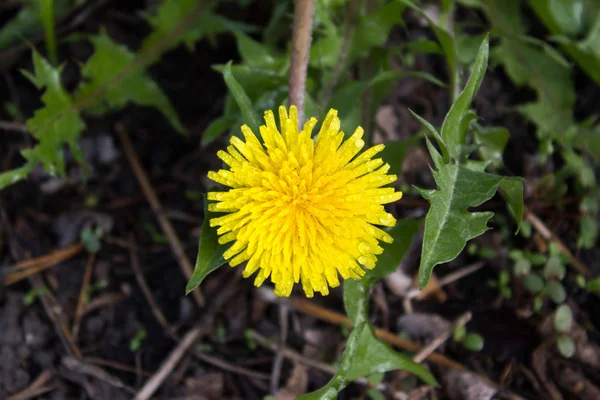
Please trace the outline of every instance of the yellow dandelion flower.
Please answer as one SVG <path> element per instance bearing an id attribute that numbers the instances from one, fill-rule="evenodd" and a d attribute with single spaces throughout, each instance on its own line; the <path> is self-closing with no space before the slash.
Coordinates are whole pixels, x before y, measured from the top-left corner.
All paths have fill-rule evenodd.
<path id="1" fill-rule="evenodd" d="M 374 268 L 379 254 L 384 252 L 378 241 L 392 243 L 392 236 L 373 225 L 394 226 L 396 219 L 385 211 L 383 204 L 396 202 L 403 194 L 385 186 L 397 180 L 396 176 L 387 174 L 390 167 L 380 159 L 371 159 L 385 147 L 381 143 L 358 155 L 366 143 L 362 140 L 363 130 L 360 126 L 345 142 L 336 109 L 329 111 L 315 140 L 310 136 L 318 120 L 311 118 L 299 133 L 296 106 L 289 107 L 289 116 L 285 107 L 281 106 L 279 112 L 281 132 L 277 128 L 273 111 L 266 111 L 264 118 L 267 125 L 260 126 L 261 142 L 246 124 L 240 128 L 245 140 L 233 136 L 227 151 L 218 151 L 217 156 L 230 168 L 208 173 L 209 178 L 230 188 L 227 192 L 209 192 L 208 199 L 216 202 L 208 205 L 209 211 L 227 213 L 227 215 L 210 219 L 210 226 L 218 226 L 219 244 L 233 243 L 224 255 L 232 267 L 247 261 L 243 276 L 248 277 L 258 270 L 254 284 L 259 287 L 270 275 L 277 296 L 289 296 L 295 283 L 301 282 L 307 297 L 312 297 L 315 291 L 327 296 L 330 287 L 339 286 L 338 272 L 344 279 L 359 279 L 365 275 L 365 270 Z"/>

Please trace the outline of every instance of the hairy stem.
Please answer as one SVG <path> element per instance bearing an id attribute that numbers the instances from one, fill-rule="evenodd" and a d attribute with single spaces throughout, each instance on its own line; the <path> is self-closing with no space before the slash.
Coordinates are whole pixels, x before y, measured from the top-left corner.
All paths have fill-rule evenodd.
<path id="1" fill-rule="evenodd" d="M 310 52 L 313 13 L 314 9 L 314 0 L 295 0 L 295 6 L 292 43 L 291 66 L 289 80 L 289 104 L 297 106 L 299 130 L 304 122 L 304 104 L 307 69 Z"/>

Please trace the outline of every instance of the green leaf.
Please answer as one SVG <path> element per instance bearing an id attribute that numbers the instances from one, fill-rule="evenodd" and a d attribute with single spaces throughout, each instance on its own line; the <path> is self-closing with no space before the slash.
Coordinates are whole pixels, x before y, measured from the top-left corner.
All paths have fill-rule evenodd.
<path id="1" fill-rule="evenodd" d="M 458 94 L 457 91 L 459 90 L 458 85 L 458 54 L 456 42 L 452 34 L 443 27 L 439 25 L 417 6 L 408 0 L 400 0 L 401 2 L 410 7 L 426 19 L 430 27 L 434 32 L 443 50 L 449 68 L 450 86 L 457 93 L 451 93 L 452 97 Z"/>
<path id="2" fill-rule="evenodd" d="M 524 214 L 524 206 L 523 191 L 524 179 L 515 177 L 506 177 L 501 182 L 499 186 L 500 191 L 507 201 L 509 210 L 517 225 L 516 234 L 519 232 Z"/>
<path id="3" fill-rule="evenodd" d="M 260 120 L 256 111 L 254 108 L 250 99 L 243 88 L 233 75 L 231 71 L 231 60 L 225 67 L 223 71 L 223 76 L 226 84 L 238 105 L 241 110 L 244 121 L 255 133 L 257 133 L 260 125 Z"/>
<path id="4" fill-rule="evenodd" d="M 205 37 L 227 32 L 249 31 L 253 28 L 247 25 L 230 21 L 223 17 L 212 12 L 215 1 L 207 5 L 200 3 L 196 0 L 185 0 L 171 1 L 163 0 L 154 15 L 145 15 L 147 21 L 152 27 L 152 33 L 145 38 L 139 54 L 150 52 L 160 43 L 168 41 L 161 50 L 161 53 L 169 50 L 181 44 L 185 44 L 188 48 L 192 48 L 194 43 Z M 155 56 L 157 60 L 161 56 L 158 52 Z"/>
<path id="5" fill-rule="evenodd" d="M 385 43 L 393 26 L 402 22 L 402 14 L 406 5 L 396 1 L 388 3 L 382 7 L 380 7 L 370 14 L 362 16 L 358 22 L 353 36 L 350 50 L 349 65 L 359 56 L 366 56 L 371 49 L 382 47 Z"/>
<path id="6" fill-rule="evenodd" d="M 574 342 L 569 336 L 565 335 L 559 335 L 556 339 L 556 344 L 559 351 L 565 358 L 569 358 L 573 356 L 576 351 L 576 347 Z"/>
<path id="7" fill-rule="evenodd" d="M 262 69 L 254 68 L 244 64 L 231 65 L 231 73 L 244 90 L 250 99 L 255 100 L 267 91 L 273 90 L 277 90 L 283 86 L 288 84 L 286 75 L 269 69 Z M 212 69 L 224 74 L 227 65 L 215 65 Z"/>
<path id="8" fill-rule="evenodd" d="M 548 260 L 544 268 L 543 274 L 545 279 L 549 280 L 552 279 L 561 281 L 564 278 L 566 273 L 566 269 L 561 260 L 559 256 L 551 256 Z"/>
<path id="9" fill-rule="evenodd" d="M 275 55 L 272 49 L 258 42 L 241 32 L 235 32 L 235 36 L 237 41 L 238 50 L 245 64 L 253 68 L 278 70 L 289 63 L 288 58 Z"/>
<path id="10" fill-rule="evenodd" d="M 525 26 L 522 24 L 520 10 L 521 0 L 485 0 L 485 6 L 486 13 L 493 25 L 499 32 L 501 36 L 501 43 L 496 46 L 492 56 L 494 60 L 503 64 L 509 77 L 518 86 L 526 86 L 536 90 L 538 100 L 518 107 L 522 114 L 534 122 L 538 127 L 538 136 L 542 138 L 561 136 L 573 122 L 573 108 L 575 101 L 575 92 L 571 79 L 570 69 L 547 54 L 537 46 L 520 38 L 526 36 Z"/>
<path id="11" fill-rule="evenodd" d="M 4 188 L 20 181 L 26 178 L 29 173 L 33 170 L 36 164 L 35 162 L 28 162 L 23 166 L 6 172 L 0 173 L 0 190 L 4 189 Z"/>
<path id="12" fill-rule="evenodd" d="M 63 88 L 61 82 L 61 74 L 62 68 L 53 68 L 37 51 L 33 50 L 33 56 L 34 74 L 24 71 L 23 72 L 38 89 L 46 88 L 41 97 L 44 106 L 34 112 L 34 116 L 26 121 L 28 131 L 40 142 L 32 149 L 27 149 L 22 152 L 23 156 L 29 161 L 28 165 L 32 168 L 32 163 L 41 162 L 46 172 L 52 175 L 66 175 L 63 146 L 68 145 L 75 159 L 81 164 L 86 163 L 78 142 L 81 132 L 85 129 L 85 125 L 78 112 L 71 111 L 73 107 L 73 101 L 71 97 Z M 22 172 L 26 171 L 30 167 L 26 167 Z"/>
<path id="13" fill-rule="evenodd" d="M 368 320 L 369 304 L 369 291 L 374 279 L 366 276 L 359 280 L 348 279 L 344 280 L 344 290 L 343 294 L 346 313 L 353 325 L 356 326 Z"/>
<path id="14" fill-rule="evenodd" d="M 385 147 L 383 151 L 379 153 L 379 157 L 381 158 L 390 165 L 389 173 L 398 175 L 402 174 L 402 166 L 410 147 L 419 147 L 419 137 L 415 135 L 407 139 L 394 141 L 385 142 Z"/>
<path id="15" fill-rule="evenodd" d="M 457 342 L 462 342 L 465 338 L 467 333 L 466 328 L 464 325 L 460 325 L 453 330 L 453 340 Z"/>
<path id="16" fill-rule="evenodd" d="M 482 145 L 478 148 L 478 152 L 482 159 L 491 162 L 491 167 L 495 168 L 499 168 L 503 166 L 503 153 L 510 136 L 509 131 L 503 127 L 483 127 L 476 123 L 473 124 L 474 131 L 475 143 Z"/>
<path id="17" fill-rule="evenodd" d="M 102 106 L 106 106 L 110 109 L 121 109 L 131 102 L 144 106 L 153 106 L 163 113 L 173 127 L 180 133 L 186 132 L 178 117 L 176 112 L 168 98 L 161 89 L 146 72 L 138 70 L 131 71 L 127 76 L 123 76 L 124 72 L 129 70 L 137 57 L 124 46 L 113 42 L 105 33 L 90 38 L 95 50 L 81 70 L 83 79 L 75 95 L 76 99 L 81 102 L 85 99 L 90 102 L 87 106 L 97 109 L 93 111 L 105 111 Z M 104 88 L 103 96 L 94 95 Z M 115 80 L 119 80 L 119 84 L 113 84 Z"/>
<path id="18" fill-rule="evenodd" d="M 203 195 L 204 203 L 204 212 L 205 218 L 203 223 L 199 241 L 199 247 L 195 267 L 192 275 L 186 286 L 186 294 L 188 294 L 201 284 L 208 274 L 214 271 L 226 263 L 223 255 L 229 246 L 223 246 L 218 243 L 218 237 L 216 229 L 210 226 L 209 220 L 213 217 L 213 213 L 208 211 L 208 202 L 205 194 Z"/>
<path id="19" fill-rule="evenodd" d="M 571 328 L 573 320 L 573 317 L 571 309 L 568 305 L 564 304 L 558 307 L 555 312 L 554 317 L 554 327 L 557 332 L 562 333 L 568 332 Z"/>
<path id="20" fill-rule="evenodd" d="M 438 186 L 439 190 L 421 190 L 421 194 L 430 202 L 431 206 L 426 218 L 423 246 L 419 274 L 419 282 L 422 289 L 426 285 L 435 266 L 453 260 L 464 248 L 467 241 L 480 235 L 488 229 L 487 221 L 493 216 L 493 212 L 468 212 L 466 208 L 477 206 L 490 199 L 495 193 L 503 178 L 500 176 L 474 171 L 464 166 L 453 164 L 447 164 L 433 171 L 434 179 Z"/>
<path id="21" fill-rule="evenodd" d="M 41 1 L 29 1 L 23 3 L 23 5 L 13 18 L 4 23 L 0 31 L 0 50 L 6 49 L 12 44 L 23 41 L 23 39 L 28 39 L 41 32 L 43 27 L 41 19 L 41 12 L 42 6 Z M 70 5 L 68 0 L 54 0 L 54 12 L 56 19 L 61 18 L 69 11 Z"/>
<path id="22" fill-rule="evenodd" d="M 563 304 L 566 299 L 566 292 L 564 286 L 559 282 L 555 281 L 551 281 L 546 284 L 545 289 L 552 301 L 557 304 Z"/>
<path id="23" fill-rule="evenodd" d="M 584 0 L 529 0 L 530 5 L 542 20 L 547 27 L 554 33 L 559 33 L 569 35 L 576 35 L 583 29 L 583 22 Z"/>
<path id="24" fill-rule="evenodd" d="M 527 259 L 523 258 L 519 258 L 516 262 L 513 268 L 514 274 L 518 276 L 527 276 L 530 272 L 532 267 L 531 262 Z"/>
<path id="25" fill-rule="evenodd" d="M 544 281 L 542 277 L 536 273 L 531 273 L 530 275 L 526 276 L 523 282 L 524 287 L 530 292 L 536 294 L 541 292 L 544 288 Z"/>
<path id="26" fill-rule="evenodd" d="M 600 162 L 600 126 L 594 130 L 588 130 L 578 129 L 573 145 L 578 149 L 586 152 L 593 156 L 596 161 Z"/>
<path id="27" fill-rule="evenodd" d="M 382 343 L 376 339 L 372 328 L 366 321 L 355 327 L 350 336 L 337 373 L 324 387 L 317 391 L 300 396 L 298 400 L 314 400 L 335 399 L 338 393 L 350 382 L 361 377 L 370 375 L 374 373 L 382 373 L 393 370 L 406 370 L 416 375 L 430 385 L 437 385 L 435 379 L 425 367 L 415 363 L 405 356 L 398 354 L 386 344 Z"/>
<path id="28" fill-rule="evenodd" d="M 593 249 L 600 235 L 600 225 L 594 216 L 586 214 L 581 217 L 580 224 L 579 233 L 577 241 L 577 247 L 585 249 Z M 0 190 L 2 186 L 1 181 L 2 183 L 1 174 L 0 176 Z"/>
<path id="29" fill-rule="evenodd" d="M 333 68 L 338 63 L 341 44 L 341 37 L 336 34 L 322 37 L 313 44 L 311 45 L 309 62 L 311 67 L 318 68 Z"/>
<path id="30" fill-rule="evenodd" d="M 44 27 L 46 43 L 46 47 L 50 61 L 55 65 L 58 63 L 55 29 L 55 0 L 38 0 L 40 4 L 40 18 Z"/>
<path id="31" fill-rule="evenodd" d="M 375 268 L 367 272 L 367 275 L 379 279 L 391 273 L 397 269 L 409 248 L 415 235 L 419 231 L 421 224 L 421 220 L 413 219 L 402 219 L 397 221 L 396 225 L 387 231 L 394 239 L 393 244 L 381 243 L 384 251 L 378 258 Z"/>
<path id="32" fill-rule="evenodd" d="M 471 101 L 477 92 L 483 79 L 487 66 L 489 51 L 489 46 L 488 37 L 486 36 L 481 45 L 470 77 L 465 88 L 454 103 L 447 115 L 442 126 L 441 133 L 442 138 L 449 151 L 450 156 L 456 160 L 458 160 L 461 153 L 461 147 L 465 141 L 466 124 L 465 120 L 471 118 L 472 114 L 469 114 Z"/>
<path id="33" fill-rule="evenodd" d="M 463 346 L 469 350 L 476 352 L 478 352 L 482 350 L 484 346 L 484 340 L 482 336 L 478 334 L 474 333 L 468 333 L 465 338 L 463 342 Z"/>
<path id="34" fill-rule="evenodd" d="M 202 136 L 201 141 L 201 146 L 206 146 L 212 142 L 219 136 L 226 131 L 231 128 L 233 123 L 231 119 L 223 116 L 215 119 L 209 125 L 205 130 Z"/>

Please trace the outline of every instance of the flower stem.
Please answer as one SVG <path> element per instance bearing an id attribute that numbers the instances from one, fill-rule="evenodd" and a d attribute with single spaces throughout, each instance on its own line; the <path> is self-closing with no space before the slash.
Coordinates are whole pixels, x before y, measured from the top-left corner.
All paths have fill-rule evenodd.
<path id="1" fill-rule="evenodd" d="M 314 0 L 295 0 L 295 6 L 292 43 L 291 66 L 289 80 L 289 104 L 297 106 L 299 130 L 304 123 L 304 105 L 307 69 L 310 52 L 313 13 L 314 9 Z"/>

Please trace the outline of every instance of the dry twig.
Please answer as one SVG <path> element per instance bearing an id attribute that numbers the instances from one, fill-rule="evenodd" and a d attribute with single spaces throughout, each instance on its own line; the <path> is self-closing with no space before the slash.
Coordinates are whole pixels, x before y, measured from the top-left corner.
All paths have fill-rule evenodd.
<path id="1" fill-rule="evenodd" d="M 71 330 L 72 337 L 74 342 L 77 342 L 77 339 L 79 331 L 81 320 L 84 314 L 86 293 L 88 289 L 92 274 L 94 261 L 95 261 L 95 253 L 90 253 L 86 265 L 86 269 L 82 283 L 74 320 L 73 326 Z"/>
<path id="2" fill-rule="evenodd" d="M 423 362 L 428 357 L 440 346 L 447 340 L 451 337 L 455 329 L 459 327 L 464 325 L 469 322 L 472 316 L 471 312 L 466 312 L 457 318 L 452 325 L 448 330 L 444 332 L 433 340 L 426 346 L 421 349 L 413 358 L 413 362 L 419 363 Z"/>
<path id="3" fill-rule="evenodd" d="M 116 129 L 131 167 L 160 225 L 163 232 L 168 238 L 172 252 L 180 266 L 185 277 L 189 280 L 192 274 L 194 269 L 193 265 L 185 253 L 184 248 L 171 223 L 164 213 L 160 202 L 136 153 L 124 127 L 122 124 L 117 124 Z M 199 306 L 204 306 L 204 300 L 198 288 L 196 288 L 192 293 Z"/>
<path id="4" fill-rule="evenodd" d="M 37 273 L 56 265 L 77 255 L 83 248 L 82 244 L 78 243 L 61 249 L 56 250 L 46 255 L 21 261 L 15 264 L 12 271 L 6 274 L 3 278 L 3 283 L 8 286 L 18 282 Z"/>
<path id="5" fill-rule="evenodd" d="M 590 277 L 589 268 L 574 256 L 569 249 L 545 224 L 542 220 L 529 210 L 525 208 L 525 218 L 542 236 L 545 240 L 550 241 L 556 244 L 561 252 L 567 256 L 570 260 L 570 263 L 578 272 L 586 277 Z"/>
<path id="6" fill-rule="evenodd" d="M 195 327 L 186 333 L 175 349 L 170 353 L 157 372 L 150 378 L 146 382 L 138 392 L 134 400 L 149 400 L 155 392 L 179 362 L 188 350 L 200 337 L 203 331 L 201 327 Z"/>

